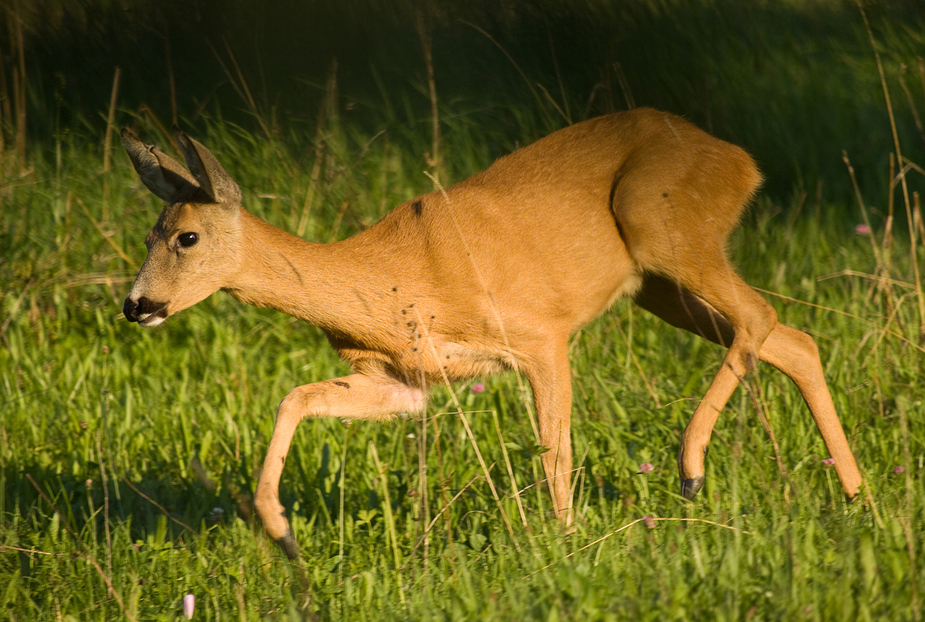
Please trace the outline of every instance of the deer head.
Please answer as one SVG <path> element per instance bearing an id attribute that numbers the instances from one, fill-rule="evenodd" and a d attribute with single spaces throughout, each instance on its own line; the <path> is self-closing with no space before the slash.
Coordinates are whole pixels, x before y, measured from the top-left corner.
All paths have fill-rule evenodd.
<path id="1" fill-rule="evenodd" d="M 122 143 L 142 181 L 149 190 L 167 203 L 157 222 L 145 239 L 148 254 L 124 304 L 123 313 L 128 320 L 143 326 L 156 326 L 173 314 L 199 302 L 226 285 L 230 277 L 237 271 L 240 253 L 236 252 L 241 240 L 241 193 L 238 187 L 211 153 L 201 144 L 175 128 L 176 136 L 189 170 L 162 152 L 157 146 L 143 144 L 131 131 L 124 129 L 121 134 Z"/>

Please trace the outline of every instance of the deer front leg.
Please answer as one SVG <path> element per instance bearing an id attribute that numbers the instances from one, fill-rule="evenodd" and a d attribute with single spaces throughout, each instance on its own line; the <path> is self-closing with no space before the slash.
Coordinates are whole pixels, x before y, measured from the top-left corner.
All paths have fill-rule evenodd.
<path id="1" fill-rule="evenodd" d="M 573 519 L 571 497 L 572 448 L 570 437 L 570 421 L 572 393 L 569 364 L 565 347 L 562 347 L 558 356 L 553 360 L 532 368 L 524 369 L 532 387 L 541 443 L 546 449 L 541 458 L 551 497 L 556 518 L 566 525 L 570 525 Z"/>
<path id="2" fill-rule="evenodd" d="M 278 494 L 280 478 L 295 430 L 302 419 L 310 417 L 333 417 L 351 419 L 386 420 L 399 413 L 423 411 L 426 397 L 423 391 L 388 377 L 376 377 L 358 374 L 297 387 L 289 393 L 279 406 L 275 425 L 257 487 L 254 504 L 266 532 L 277 541 L 290 559 L 298 558 L 299 551 Z"/>

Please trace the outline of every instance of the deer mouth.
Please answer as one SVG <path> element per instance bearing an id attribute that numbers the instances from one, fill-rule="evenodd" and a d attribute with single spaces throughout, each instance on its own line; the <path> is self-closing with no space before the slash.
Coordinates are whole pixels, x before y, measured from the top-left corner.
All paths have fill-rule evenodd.
<path id="1" fill-rule="evenodd" d="M 167 317 L 166 306 L 164 308 L 155 313 L 149 315 L 139 319 L 138 322 L 139 326 L 146 327 L 153 327 L 158 325 L 164 321 Z"/>
<path id="2" fill-rule="evenodd" d="M 132 322 L 136 322 L 143 327 L 151 327 L 156 326 L 164 321 L 168 316 L 168 303 L 155 302 L 143 297 L 136 301 L 127 298 L 123 307 L 123 313 L 128 321 Z"/>

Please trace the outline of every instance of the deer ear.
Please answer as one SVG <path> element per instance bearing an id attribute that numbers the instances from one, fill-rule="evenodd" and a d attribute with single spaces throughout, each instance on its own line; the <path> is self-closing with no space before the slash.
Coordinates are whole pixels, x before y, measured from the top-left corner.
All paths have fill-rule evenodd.
<path id="1" fill-rule="evenodd" d="M 216 203 L 225 204 L 229 206 L 239 206 L 241 202 L 241 194 L 240 189 L 209 150 L 175 126 L 174 128 L 178 142 L 191 172 L 200 186 Z"/>
<path id="2" fill-rule="evenodd" d="M 121 134 L 121 141 L 131 161 L 141 180 L 150 191 L 167 203 L 175 203 L 182 195 L 187 195 L 199 186 L 193 176 L 180 164 L 162 152 L 155 145 L 147 145 L 140 141 L 136 135 L 127 129 L 122 129 Z"/>

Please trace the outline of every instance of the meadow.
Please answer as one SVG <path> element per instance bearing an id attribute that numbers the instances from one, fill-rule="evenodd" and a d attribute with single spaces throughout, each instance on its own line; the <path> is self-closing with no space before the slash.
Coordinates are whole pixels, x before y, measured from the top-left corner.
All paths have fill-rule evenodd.
<path id="1" fill-rule="evenodd" d="M 575 1 L 572 13 L 513 2 L 496 15 L 482 2 L 457 14 L 434 3 L 409 3 L 393 14 L 376 2 L 317 3 L 328 29 L 306 47 L 315 67 L 300 74 L 288 46 L 287 3 L 270 19 L 242 1 L 218 22 L 207 63 L 187 40 L 199 23 L 177 24 L 169 58 L 152 61 L 146 27 L 160 28 L 184 3 L 136 6 L 135 22 L 99 34 L 62 8 L 54 41 L 40 47 L 29 7 L 5 12 L 0 45 L 0 497 L 0 618 L 12 620 L 178 620 L 188 594 L 195 598 L 194 620 L 651 620 L 919 620 L 925 595 L 925 325 L 923 192 L 925 89 L 925 14 L 912 3 L 853 2 L 638 2 L 617 10 Z M 680 434 L 719 366 L 723 351 L 622 301 L 571 341 L 576 528 L 566 534 L 551 514 L 524 381 L 513 373 L 435 389 L 427 415 L 383 424 L 320 420 L 302 422 L 285 468 L 280 491 L 304 558 L 291 563 L 255 520 L 251 500 L 280 400 L 295 386 L 348 373 L 319 330 L 276 312 L 243 306 L 221 292 L 150 331 L 125 322 L 120 311 L 162 204 L 141 185 L 119 145 L 116 129 L 126 125 L 172 154 L 171 116 L 215 153 L 243 189 L 247 210 L 308 240 L 333 242 L 373 224 L 390 208 L 434 188 L 430 174 L 448 185 L 489 165 L 493 159 L 572 121 L 638 104 L 679 113 L 755 154 L 768 180 L 730 244 L 730 256 L 743 278 L 766 295 L 783 322 L 811 333 L 820 347 L 829 387 L 867 484 L 860 500 L 846 502 L 807 408 L 787 377 L 762 364 L 734 395 L 716 428 L 708 457 L 706 486 L 692 503 L 679 496 L 676 457 Z M 79 68 L 65 52 L 82 27 L 99 46 Z M 127 19 L 107 3 L 83 2 L 87 15 Z M 235 35 L 256 26 L 263 57 Z M 116 50 L 120 71 L 92 64 Z M 335 61 L 318 50 L 349 45 Z M 349 27 L 360 32 L 338 42 L 332 33 Z M 463 427 L 470 423 L 485 470 Z"/>

